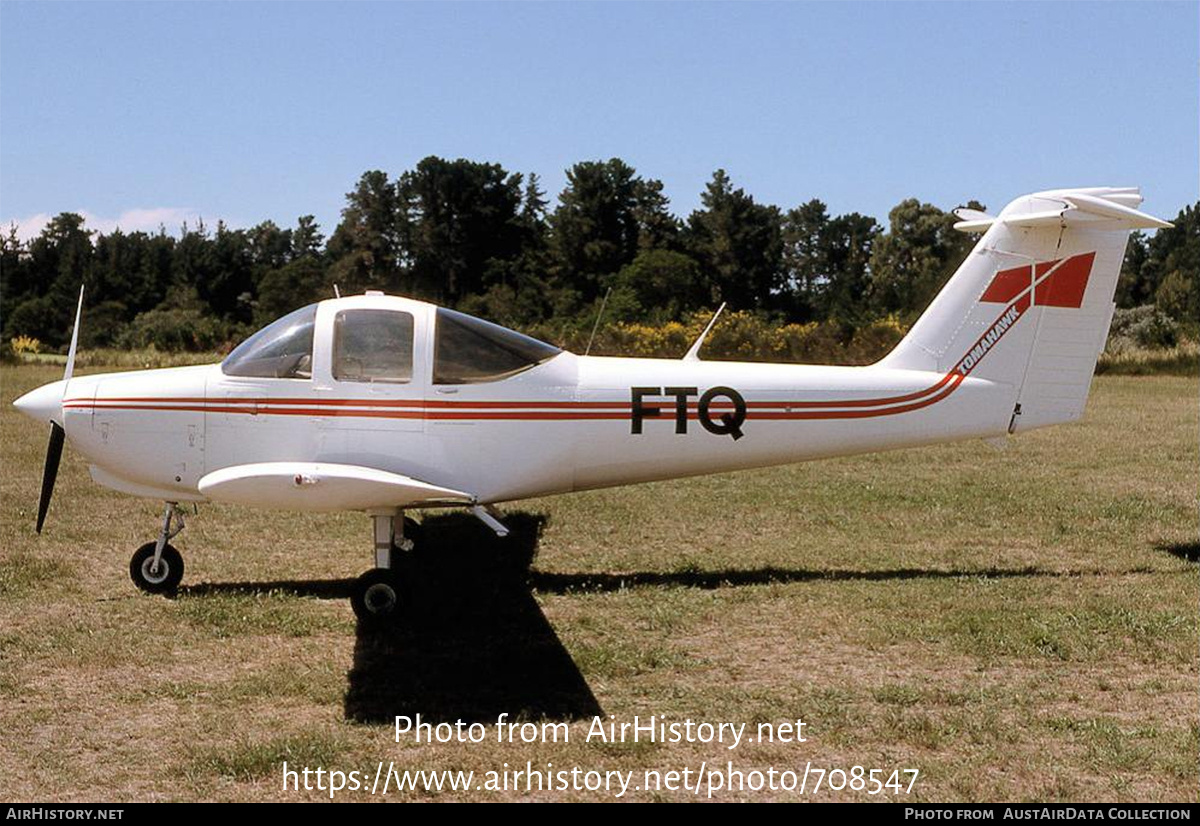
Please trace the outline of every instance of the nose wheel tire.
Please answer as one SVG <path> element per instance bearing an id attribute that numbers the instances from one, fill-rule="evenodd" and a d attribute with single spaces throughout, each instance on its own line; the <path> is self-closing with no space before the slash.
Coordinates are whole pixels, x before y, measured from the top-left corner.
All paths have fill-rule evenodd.
<path id="1" fill-rule="evenodd" d="M 355 582 L 351 598 L 352 607 L 357 618 L 364 623 L 380 624 L 393 620 L 400 612 L 402 605 L 401 591 L 398 578 L 390 569 L 377 568 L 368 571 L 359 577 Z"/>
<path id="2" fill-rule="evenodd" d="M 130 576 L 136 586 L 146 592 L 156 594 L 170 594 L 176 591 L 183 577 L 184 567 L 182 556 L 171 544 L 164 545 L 157 568 L 154 563 L 156 542 L 149 542 L 137 549 L 130 561 Z"/>

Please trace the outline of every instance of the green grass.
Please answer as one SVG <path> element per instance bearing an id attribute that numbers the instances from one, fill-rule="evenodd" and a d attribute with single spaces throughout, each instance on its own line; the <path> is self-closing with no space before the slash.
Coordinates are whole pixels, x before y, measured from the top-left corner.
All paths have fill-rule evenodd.
<path id="1" fill-rule="evenodd" d="M 405 639 L 367 670 L 349 606 L 319 584 L 354 577 L 370 562 L 369 524 L 361 515 L 302 515 L 205 506 L 175 542 L 187 559 L 186 589 L 176 600 L 142 596 L 128 582 L 127 557 L 157 529 L 160 504 L 127 498 L 93 485 L 79 456 L 67 448 L 46 530 L 39 538 L 32 527 L 47 432 L 11 410 L 13 397 L 60 374 L 53 364 L 0 370 L 0 497 L 0 796 L 7 800 L 320 799 L 322 792 L 281 792 L 280 763 L 363 770 L 384 759 L 407 768 L 465 768 L 480 772 L 529 760 L 589 768 L 670 769 L 732 759 L 744 767 L 816 765 L 920 768 L 916 800 L 1192 801 L 1197 785 L 1197 643 L 1200 621 L 1197 574 L 1198 411 L 1195 378 L 1099 376 L 1083 422 L 1013 438 L 1005 451 L 968 443 L 553 498 L 508 507 L 549 518 L 533 568 L 533 601 L 606 714 L 756 723 L 805 718 L 810 741 L 797 745 L 754 743 L 730 753 L 717 746 L 582 744 L 585 723 L 572 723 L 572 743 L 541 746 L 394 743 L 389 726 L 347 722 L 348 689 L 368 678 L 384 697 L 421 689 L 440 661 L 485 663 L 460 675 L 491 686 L 490 628 L 447 649 L 420 650 L 420 635 Z M 688 793 L 660 792 L 635 799 L 691 799 Z M 451 612 L 480 611 L 476 592 Z M 525 799 L 512 791 L 463 799 Z M 605 799 L 583 792 L 539 797 Z M 537 699 L 537 674 L 521 683 Z"/>
<path id="2" fill-rule="evenodd" d="M 14 598 L 37 587 L 50 580 L 58 580 L 73 583 L 75 579 L 73 567 L 66 560 L 40 558 L 26 552 L 16 551 L 4 557 L 4 563 L 0 568 L 0 597 Z"/>
<path id="3" fill-rule="evenodd" d="M 297 637 L 309 637 L 319 632 L 339 629 L 341 623 L 326 615 L 295 611 L 296 598 L 278 590 L 260 594 L 211 594 L 198 596 L 186 595 L 179 599 L 177 605 L 177 616 L 193 627 L 215 638 L 223 638 L 253 635 Z"/>
<path id="4" fill-rule="evenodd" d="M 332 766 L 342 753 L 343 745 L 339 738 L 324 734 L 310 734 L 304 733 L 260 741 L 237 742 L 196 750 L 182 771 L 184 775 L 206 776 L 210 775 L 244 781 L 254 781 L 275 773 L 285 760 L 291 765 Z"/>

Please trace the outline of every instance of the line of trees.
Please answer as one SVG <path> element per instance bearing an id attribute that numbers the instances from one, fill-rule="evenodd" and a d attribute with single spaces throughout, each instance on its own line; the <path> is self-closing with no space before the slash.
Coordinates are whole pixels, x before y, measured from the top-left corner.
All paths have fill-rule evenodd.
<path id="1" fill-rule="evenodd" d="M 535 174 L 511 173 L 498 164 L 428 157 L 394 179 L 381 171 L 366 172 L 347 196 L 340 223 L 327 239 L 310 214 L 288 229 L 267 221 L 248 229 L 184 225 L 179 235 L 90 231 L 79 214 L 61 213 L 28 243 L 19 240 L 14 226 L 0 240 L 0 336 L 32 336 L 53 347 L 63 346 L 81 282 L 88 286 L 88 322 L 80 333 L 84 346 L 156 346 L 162 349 L 210 349 L 228 346 L 253 328 L 301 305 L 330 296 L 336 283 L 344 294 L 373 288 L 447 304 L 517 328 L 573 330 L 590 325 L 607 293 L 606 320 L 658 324 L 679 320 L 723 302 L 771 321 L 833 324 L 845 334 L 885 317 L 906 324 L 918 315 L 966 255 L 975 239 L 952 230 L 954 215 L 912 198 L 890 210 L 887 227 L 860 213 L 835 215 L 817 198 L 787 210 L 757 201 L 718 169 L 701 195 L 701 207 L 683 219 L 673 214 L 660 181 L 643 176 L 621 159 L 581 162 L 567 170 L 567 185 L 552 205 Z M 1200 203 L 1180 211 L 1175 228 L 1131 240 L 1117 297 L 1121 307 L 1151 305 L 1193 334 L 1200 319 Z"/>

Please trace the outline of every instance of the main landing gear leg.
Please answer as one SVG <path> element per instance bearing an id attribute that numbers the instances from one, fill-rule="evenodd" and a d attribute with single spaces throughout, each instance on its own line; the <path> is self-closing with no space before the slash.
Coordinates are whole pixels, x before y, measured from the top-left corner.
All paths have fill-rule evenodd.
<path id="1" fill-rule="evenodd" d="M 421 526 L 413 519 L 403 516 L 403 510 L 396 510 L 370 512 L 373 523 L 375 567 L 363 574 L 355 581 L 351 596 L 352 608 L 360 621 L 366 623 L 381 623 L 393 619 L 402 608 L 401 571 L 407 558 L 419 544 Z"/>
<path id="2" fill-rule="evenodd" d="M 130 562 L 130 576 L 136 586 L 145 592 L 159 594 L 171 594 L 175 592 L 183 576 L 184 566 L 181 554 L 168 542 L 186 527 L 182 513 L 176 502 L 167 502 L 161 530 L 157 541 L 146 543 L 136 550 Z"/>

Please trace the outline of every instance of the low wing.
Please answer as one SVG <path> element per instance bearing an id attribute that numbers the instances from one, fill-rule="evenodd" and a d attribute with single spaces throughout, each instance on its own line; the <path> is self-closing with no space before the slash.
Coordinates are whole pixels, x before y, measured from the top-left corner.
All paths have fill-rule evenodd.
<path id="1" fill-rule="evenodd" d="M 336 511 L 431 505 L 467 505 L 475 503 L 474 497 L 467 493 L 437 486 L 403 475 L 361 466 L 327 463 L 291 462 L 271 462 L 233 466 L 210 473 L 199 480 L 199 490 L 211 500 L 260 507 L 312 511 Z"/>

